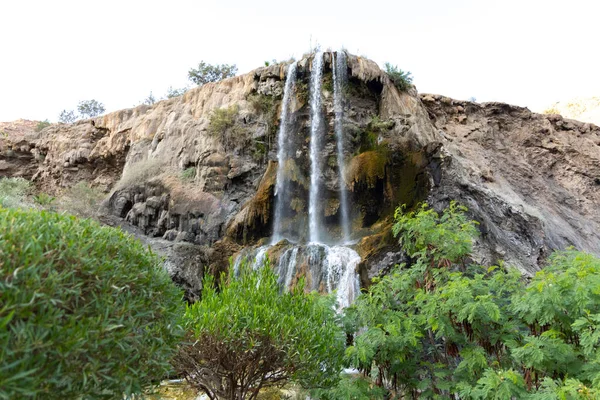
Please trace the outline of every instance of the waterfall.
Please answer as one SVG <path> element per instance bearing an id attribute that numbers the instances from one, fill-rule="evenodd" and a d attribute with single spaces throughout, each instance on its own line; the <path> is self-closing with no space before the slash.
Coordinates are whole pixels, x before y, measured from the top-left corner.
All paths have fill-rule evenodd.
<path id="1" fill-rule="evenodd" d="M 320 206 L 323 200 L 320 196 L 320 182 L 325 130 L 322 118 L 322 105 L 321 92 L 324 56 L 321 51 L 314 55 L 310 80 L 310 179 L 308 213 L 309 221 L 308 244 L 279 243 L 286 235 L 283 222 L 286 208 L 289 204 L 291 187 L 289 177 L 285 175 L 286 162 L 296 155 L 289 129 L 291 115 L 289 108 L 296 85 L 297 66 L 296 61 L 289 66 L 285 83 L 278 135 L 277 167 L 273 232 L 270 244 L 243 251 L 238 255 L 233 267 L 238 272 L 243 259 L 247 259 L 250 266 L 255 269 L 262 266 L 268 251 L 276 245 L 282 247 L 274 248 L 272 252 L 278 259 L 272 260 L 278 274 L 278 282 L 284 290 L 294 284 L 296 276 L 305 276 L 308 290 L 336 292 L 338 310 L 350 305 L 361 290 L 356 269 L 361 259 L 356 251 L 343 245 L 328 245 L 321 242 L 322 224 Z M 334 88 L 334 127 L 337 146 L 337 167 L 340 183 L 340 222 L 342 229 L 341 243 L 348 243 L 350 236 L 350 225 L 348 195 L 344 180 L 345 170 L 344 152 L 343 107 L 343 88 L 347 80 L 347 64 L 345 52 L 338 52 L 338 58 L 332 53 L 332 68 Z"/>
<path id="2" fill-rule="evenodd" d="M 290 147 L 291 141 L 288 137 L 289 111 L 290 100 L 295 88 L 297 62 L 293 62 L 288 68 L 284 91 L 280 119 L 280 125 L 278 133 L 278 147 L 277 158 L 278 164 L 277 169 L 275 195 L 275 205 L 273 231 L 271 243 L 274 244 L 282 239 L 282 228 L 283 212 L 286 201 L 289 203 L 289 181 L 285 176 L 285 161 L 290 155 L 291 151 Z"/>
<path id="3" fill-rule="evenodd" d="M 332 51 L 332 63 L 334 96 L 334 113 L 335 117 L 334 126 L 337 145 L 337 162 L 340 190 L 340 208 L 341 216 L 340 220 L 342 231 L 342 243 L 347 243 L 350 238 L 350 225 L 348 201 L 348 196 L 345 181 L 345 166 L 343 128 L 343 89 L 347 82 L 347 72 L 346 55 L 344 51 L 338 51 L 336 60 Z"/>
<path id="4" fill-rule="evenodd" d="M 318 207 L 319 199 L 320 159 L 321 114 L 322 110 L 321 95 L 321 85 L 323 66 L 323 52 L 317 52 L 314 57 L 312 66 L 310 92 L 310 115 L 311 119 L 310 140 L 310 151 L 311 173 L 309 196 L 309 241 L 312 243 L 319 243 L 320 239 L 320 228 Z"/>

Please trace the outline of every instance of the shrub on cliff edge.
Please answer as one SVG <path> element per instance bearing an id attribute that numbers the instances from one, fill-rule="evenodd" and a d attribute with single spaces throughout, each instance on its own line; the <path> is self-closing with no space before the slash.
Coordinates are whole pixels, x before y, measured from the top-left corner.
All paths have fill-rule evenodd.
<path id="1" fill-rule="evenodd" d="M 390 63 L 386 63 L 385 66 L 386 71 L 389 77 L 399 91 L 406 91 L 412 86 L 412 82 L 413 78 L 409 71 L 404 71 L 400 69 L 396 66 L 391 65 Z"/>
<path id="2" fill-rule="evenodd" d="M 0 344 L 0 398 L 119 398 L 141 392 L 142 388 L 164 377 L 170 368 L 168 361 L 179 338 L 178 316 L 183 312 L 182 294 L 162 268 L 160 260 L 130 236 L 117 229 L 102 226 L 95 222 L 44 211 L 29 211 L 0 208 Z"/>

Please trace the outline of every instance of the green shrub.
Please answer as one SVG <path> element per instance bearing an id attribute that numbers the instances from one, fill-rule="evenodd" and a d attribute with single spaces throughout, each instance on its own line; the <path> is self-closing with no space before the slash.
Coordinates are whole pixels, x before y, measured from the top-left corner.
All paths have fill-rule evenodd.
<path id="1" fill-rule="evenodd" d="M 96 217 L 100 204 L 104 197 L 104 193 L 100 190 L 91 186 L 86 181 L 81 181 L 65 191 L 60 200 L 60 207 L 62 210 L 75 215 L 79 217 L 86 218 Z"/>
<path id="2" fill-rule="evenodd" d="M 34 198 L 34 202 L 38 205 L 44 207 L 50 206 L 56 199 L 56 198 L 43 192 L 42 192 L 32 197 Z"/>
<path id="3" fill-rule="evenodd" d="M 412 87 L 412 81 L 413 79 L 410 72 L 406 71 L 406 72 L 401 70 L 394 66 L 389 63 L 385 63 L 386 72 L 391 80 L 398 90 L 402 91 L 402 92 L 406 91 Z"/>
<path id="4" fill-rule="evenodd" d="M 181 179 L 184 181 L 193 181 L 196 175 L 196 168 L 194 167 L 188 167 L 190 168 L 186 168 L 181 174 Z"/>
<path id="5" fill-rule="evenodd" d="M 46 120 L 38 122 L 35 129 L 36 132 L 39 132 L 45 128 L 51 125 L 47 118 Z"/>
<path id="6" fill-rule="evenodd" d="M 164 164 L 158 158 L 150 158 L 141 160 L 127 164 L 123 171 L 121 178 L 115 186 L 115 189 L 121 189 L 135 185 L 144 183 L 160 174 L 165 168 Z"/>
<path id="7" fill-rule="evenodd" d="M 191 81 L 200 86 L 210 82 L 216 82 L 234 76 L 237 72 L 237 66 L 234 64 L 230 65 L 226 64 L 218 65 L 220 64 L 212 65 L 201 60 L 197 69 L 192 68 L 188 72 L 188 77 Z"/>
<path id="8" fill-rule="evenodd" d="M 178 88 L 173 88 L 171 85 L 167 90 L 166 98 L 172 98 L 180 96 L 184 94 L 188 91 L 188 87 Z"/>
<path id="9" fill-rule="evenodd" d="M 239 109 L 237 105 L 233 105 L 226 108 L 221 108 L 213 110 L 210 114 L 209 118 L 209 122 L 208 131 L 211 135 L 218 136 L 224 136 L 227 130 L 233 127 L 235 124 Z"/>
<path id="10" fill-rule="evenodd" d="M 0 178 L 0 207 L 28 207 L 29 205 L 26 201 L 26 196 L 31 192 L 32 186 L 29 181 L 21 177 L 13 178 L 4 178 Z"/>
<path id="11" fill-rule="evenodd" d="M 0 209 L 0 362 L 0 398 L 14 399 L 32 397 L 48 399 L 117 398 L 141 392 L 142 388 L 165 377 L 170 368 L 168 361 L 181 334 L 176 320 L 183 311 L 182 292 L 176 288 L 163 268 L 161 261 L 139 242 L 118 229 L 101 226 L 96 222 L 45 211 L 27 211 L 11 209 Z"/>
<path id="12" fill-rule="evenodd" d="M 407 214 L 398 208 L 393 232 L 411 259 L 411 265 L 396 266 L 388 275 L 375 280 L 368 293 L 360 296 L 352 307 L 346 310 L 345 325 L 347 332 L 355 334 L 354 343 L 346 351 L 348 365 L 359 369 L 377 385 L 388 391 L 388 397 L 404 398 L 519 399 L 598 399 L 600 393 L 600 258 L 573 250 L 557 252 L 551 256 L 549 265 L 527 283 L 517 270 L 506 270 L 500 266 L 467 265 L 477 224 L 467 219 L 464 208 L 452 203 L 441 215 L 425 206 Z"/>
<path id="13" fill-rule="evenodd" d="M 234 278 L 232 266 L 228 276 L 222 274 L 218 291 L 214 278 L 209 276 L 205 279 L 202 300 L 188 307 L 184 319 L 189 334 L 188 343 L 182 345 L 174 361 L 175 368 L 194 386 L 205 391 L 211 399 L 240 399 L 253 398 L 261 388 L 278 387 L 289 381 L 296 382 L 306 388 L 327 387 L 337 382 L 341 367 L 345 338 L 341 330 L 336 323 L 332 297 L 325 297 L 316 293 L 304 294 L 303 282 L 290 292 L 282 292 L 277 282 L 277 277 L 266 260 L 265 265 L 255 272 L 246 265 L 240 266 L 238 278 Z"/>

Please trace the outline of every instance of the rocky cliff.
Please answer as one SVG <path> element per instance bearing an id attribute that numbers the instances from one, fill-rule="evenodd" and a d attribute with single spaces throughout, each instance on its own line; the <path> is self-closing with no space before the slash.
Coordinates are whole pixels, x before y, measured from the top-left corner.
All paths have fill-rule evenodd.
<path id="1" fill-rule="evenodd" d="M 481 235 L 472 258 L 489 264 L 501 259 L 529 275 L 542 266 L 551 250 L 571 246 L 600 255 L 600 163 L 600 129 L 596 125 L 563 119 L 559 116 L 535 114 L 526 109 L 504 104 L 463 102 L 436 95 L 418 95 L 415 89 L 401 93 L 373 61 L 349 55 L 344 125 L 346 148 L 347 177 L 336 173 L 331 80 L 331 53 L 325 53 L 323 83 L 323 114 L 327 123 L 324 150 L 322 213 L 330 236 L 339 232 L 339 205 L 335 194 L 343 184 L 349 189 L 354 242 L 363 260 L 360 266 L 363 283 L 390 265 L 405 259 L 389 233 L 393 210 L 401 202 L 412 206 L 425 199 L 440 210 L 454 199 L 468 206 L 472 217 L 480 222 Z M 282 63 L 190 90 L 183 96 L 67 125 L 54 125 L 40 132 L 0 138 L 0 175 L 31 177 L 43 191 L 54 192 L 84 179 L 107 191 L 101 219 L 133 231 L 167 257 L 167 266 L 176 280 L 186 287 L 190 299 L 197 297 L 205 268 L 226 269 L 228 258 L 247 246 L 262 244 L 272 231 L 278 120 L 288 64 Z M 298 82 L 292 103 L 292 122 L 297 155 L 284 170 L 294 185 L 290 206 L 297 214 L 288 224 L 305 227 L 309 115 L 308 92 L 312 55 L 298 61 Z"/>

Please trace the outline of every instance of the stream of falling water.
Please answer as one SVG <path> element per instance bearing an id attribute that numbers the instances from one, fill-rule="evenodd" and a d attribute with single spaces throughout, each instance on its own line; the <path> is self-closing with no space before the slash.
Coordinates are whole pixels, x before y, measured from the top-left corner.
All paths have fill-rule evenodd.
<path id="1" fill-rule="evenodd" d="M 348 196 L 345 181 L 345 171 L 343 115 L 343 89 L 347 81 L 347 72 L 346 55 L 344 51 L 338 51 L 336 59 L 332 51 L 332 63 L 334 96 L 334 112 L 335 116 L 334 127 L 337 145 L 337 161 L 340 191 L 340 204 L 342 236 L 342 242 L 347 243 L 350 239 L 350 225 L 348 201 Z"/>
<path id="2" fill-rule="evenodd" d="M 295 88 L 297 63 L 293 62 L 288 68 L 284 91 L 280 119 L 280 125 L 278 135 L 278 151 L 277 156 L 278 166 L 276 179 L 275 198 L 275 205 L 273 231 L 271 243 L 274 244 L 282 239 L 282 228 L 283 212 L 286 200 L 289 202 L 289 180 L 285 179 L 285 170 L 284 166 L 287 158 L 290 157 L 291 149 L 291 140 L 288 139 L 289 109 L 292 94 Z"/>
<path id="3" fill-rule="evenodd" d="M 321 88 L 323 69 L 323 53 L 319 52 L 314 55 L 310 80 L 310 156 L 311 169 L 308 212 L 309 216 L 309 244 L 288 244 L 279 250 L 279 260 L 274 260 L 279 284 L 284 288 L 288 288 L 295 284 L 300 276 L 305 276 L 308 290 L 335 292 L 339 309 L 349 306 L 359 293 L 360 287 L 356 269 L 361 259 L 356 251 L 343 245 L 328 245 L 320 242 L 321 222 L 319 215 L 319 190 L 321 166 L 322 137 L 324 133 L 321 115 L 322 111 Z M 296 86 L 296 61 L 289 68 L 285 84 L 278 136 L 278 165 L 276 183 L 273 233 L 270 244 L 242 251 L 236 259 L 233 268 L 237 275 L 244 259 L 248 260 L 250 267 L 256 269 L 263 265 L 270 249 L 285 237 L 283 225 L 285 208 L 289 201 L 289 180 L 285 175 L 285 163 L 293 155 L 292 142 L 288 136 L 290 114 L 289 105 Z M 350 236 L 350 225 L 347 192 L 343 178 L 345 171 L 343 127 L 343 86 L 347 79 L 347 68 L 345 52 L 338 52 L 337 61 L 332 53 L 332 69 L 334 84 L 334 124 L 337 146 L 337 165 L 340 182 L 340 205 L 342 232 L 341 243 L 347 243 Z"/>
<path id="4" fill-rule="evenodd" d="M 321 99 L 321 88 L 323 65 L 323 52 L 317 52 L 314 57 L 312 66 L 310 92 L 310 116 L 311 120 L 310 139 L 310 156 L 311 170 L 309 196 L 309 241 L 312 243 L 320 243 L 319 202 L 320 161 L 321 139 L 322 130 L 321 127 L 321 108 L 322 104 Z"/>

